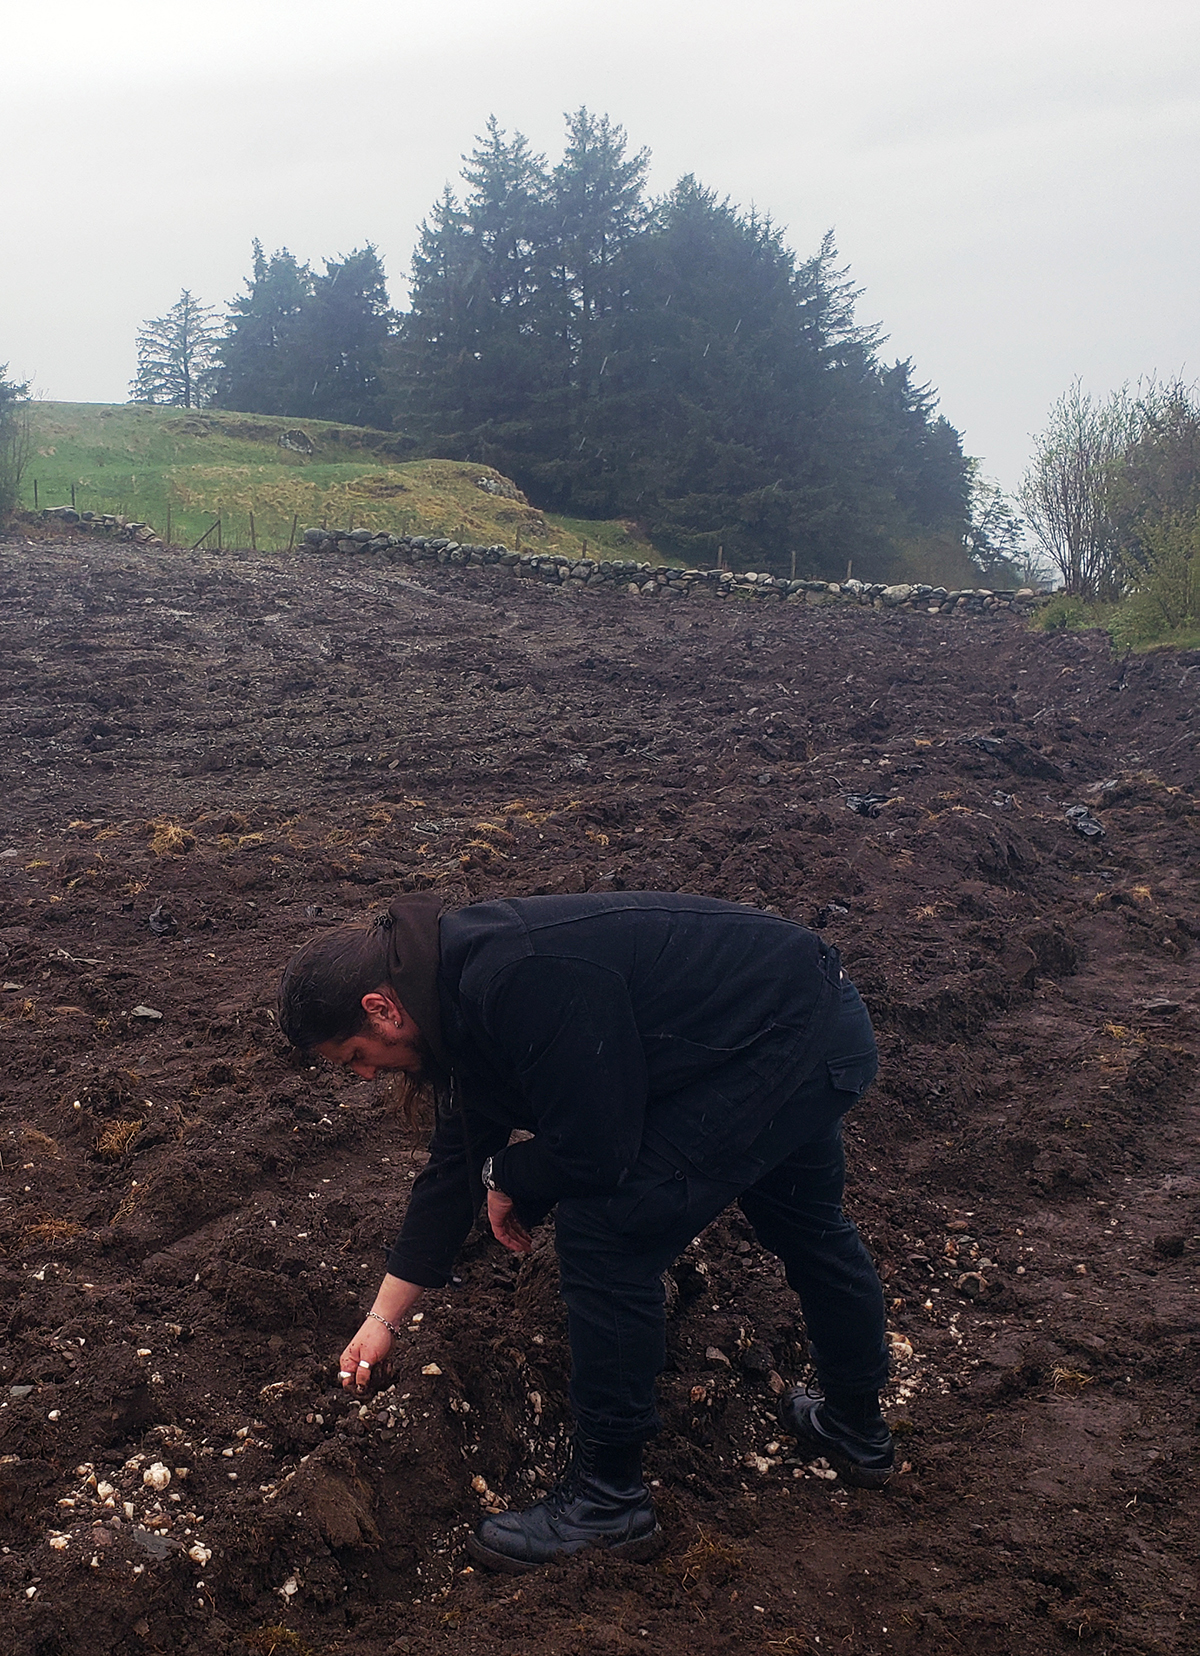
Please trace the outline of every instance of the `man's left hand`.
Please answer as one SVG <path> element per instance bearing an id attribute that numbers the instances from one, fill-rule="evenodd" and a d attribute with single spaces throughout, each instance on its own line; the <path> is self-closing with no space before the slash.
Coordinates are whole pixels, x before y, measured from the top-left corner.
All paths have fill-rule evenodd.
<path id="1" fill-rule="evenodd" d="M 490 1225 L 496 1239 L 508 1250 L 519 1255 L 530 1253 L 533 1245 L 531 1237 L 516 1215 L 512 1199 L 501 1191 L 489 1190 L 487 1197 L 487 1212 Z"/>

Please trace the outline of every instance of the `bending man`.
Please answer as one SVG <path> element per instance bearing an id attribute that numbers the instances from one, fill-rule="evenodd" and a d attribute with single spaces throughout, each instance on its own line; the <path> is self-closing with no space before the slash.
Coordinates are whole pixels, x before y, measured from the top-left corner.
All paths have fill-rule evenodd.
<path id="1" fill-rule="evenodd" d="M 399 897 L 376 923 L 335 928 L 312 940 L 285 969 L 279 1015 L 287 1039 L 369 1079 L 393 1069 L 430 1082 L 439 1102 L 433 1139 L 373 1308 L 341 1357 L 343 1385 L 363 1389 L 424 1289 L 445 1285 L 485 1193 L 491 1230 L 507 1249 L 528 1252 L 530 1228 L 556 1209 L 556 1242 L 573 1359 L 570 1392 L 576 1425 L 571 1462 L 561 1483 L 529 1510 L 486 1517 L 468 1546 L 476 1560 L 518 1572 L 597 1544 L 636 1559 L 657 1551 L 661 1536 L 641 1466 L 642 1446 L 658 1429 L 653 1386 L 666 1356 L 662 1272 L 725 1207 L 737 1201 L 764 1246 L 778 1254 L 800 1299 L 821 1394 L 792 1390 L 780 1409 L 784 1427 L 852 1483 L 879 1488 L 893 1470 L 892 1442 L 878 1405 L 887 1367 L 882 1288 L 854 1225 L 841 1213 L 844 1167 L 840 1121 L 876 1073 L 876 1048 L 867 1012 L 832 948 L 802 926 L 755 909 L 699 897 L 641 893 L 500 900 L 443 913 L 441 899 L 424 892 Z M 510 1146 L 514 1127 L 534 1135 Z"/>

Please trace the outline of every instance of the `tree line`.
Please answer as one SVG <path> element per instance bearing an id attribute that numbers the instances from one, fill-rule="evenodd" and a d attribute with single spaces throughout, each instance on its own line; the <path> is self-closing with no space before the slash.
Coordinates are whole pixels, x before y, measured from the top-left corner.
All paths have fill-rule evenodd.
<path id="1" fill-rule="evenodd" d="M 1117 629 L 1133 641 L 1163 636 L 1200 622 L 1200 390 L 1178 378 L 1164 382 L 1155 380 L 1099 398 L 1085 392 L 1077 381 L 1053 407 L 1045 430 L 1034 439 L 1034 454 L 1020 491 L 1020 503 L 1038 543 L 1067 595 L 1088 602 L 1123 605 Z"/>
<path id="2" fill-rule="evenodd" d="M 804 570 L 886 575 L 903 552 L 931 539 L 962 547 L 972 524 L 973 472 L 959 438 L 908 361 L 884 362 L 880 333 L 856 320 L 856 292 L 829 236 L 810 258 L 797 259 L 770 218 L 734 206 L 688 175 L 660 200 L 647 195 L 648 151 L 631 151 L 622 128 L 583 109 L 568 117 L 563 157 L 552 164 L 492 120 L 463 166 L 461 193 L 447 189 L 419 230 L 407 313 L 392 311 L 378 252 L 370 244 L 315 271 L 284 248 L 269 255 L 257 241 L 245 288 L 220 317 L 184 292 L 168 316 L 146 323 L 139 335 L 135 399 L 401 428 L 428 453 L 489 463 L 513 478 L 544 507 L 583 516 L 635 517 L 660 541 L 691 557 L 780 560 L 794 552 Z"/>

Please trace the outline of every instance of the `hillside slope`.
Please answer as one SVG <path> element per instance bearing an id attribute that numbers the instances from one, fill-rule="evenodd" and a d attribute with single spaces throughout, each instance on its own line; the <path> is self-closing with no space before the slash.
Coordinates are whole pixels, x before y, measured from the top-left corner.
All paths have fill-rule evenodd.
<path id="1" fill-rule="evenodd" d="M 75 504 L 80 511 L 115 512 L 145 521 L 177 544 L 191 546 L 220 516 L 223 544 L 272 549 L 287 546 L 295 525 L 320 524 L 446 535 L 470 542 L 532 545 L 566 555 L 657 556 L 631 524 L 558 519 L 535 509 L 511 483 L 490 467 L 455 461 L 411 458 L 413 443 L 403 435 L 328 423 L 222 411 L 46 402 L 33 405 L 33 459 L 24 479 L 23 504 L 28 508 Z"/>

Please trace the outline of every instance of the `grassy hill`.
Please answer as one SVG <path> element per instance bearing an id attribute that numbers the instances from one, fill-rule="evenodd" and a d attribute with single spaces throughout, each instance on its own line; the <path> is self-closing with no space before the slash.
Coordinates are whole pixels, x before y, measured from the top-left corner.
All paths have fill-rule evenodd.
<path id="1" fill-rule="evenodd" d="M 405 458 L 412 444 L 401 435 L 327 423 L 211 410 L 192 411 L 143 406 L 41 402 L 32 406 L 33 454 L 23 482 L 22 506 L 42 507 L 74 504 L 79 511 L 118 513 L 147 522 L 177 545 L 191 546 L 220 518 L 223 545 L 286 548 L 295 522 L 300 532 L 310 524 L 451 536 L 465 542 L 519 544 L 528 549 L 658 561 L 656 552 L 631 524 L 558 518 L 537 511 L 492 468 L 462 462 Z M 281 436 L 298 430 L 313 448 L 306 454 L 280 445 Z"/>

